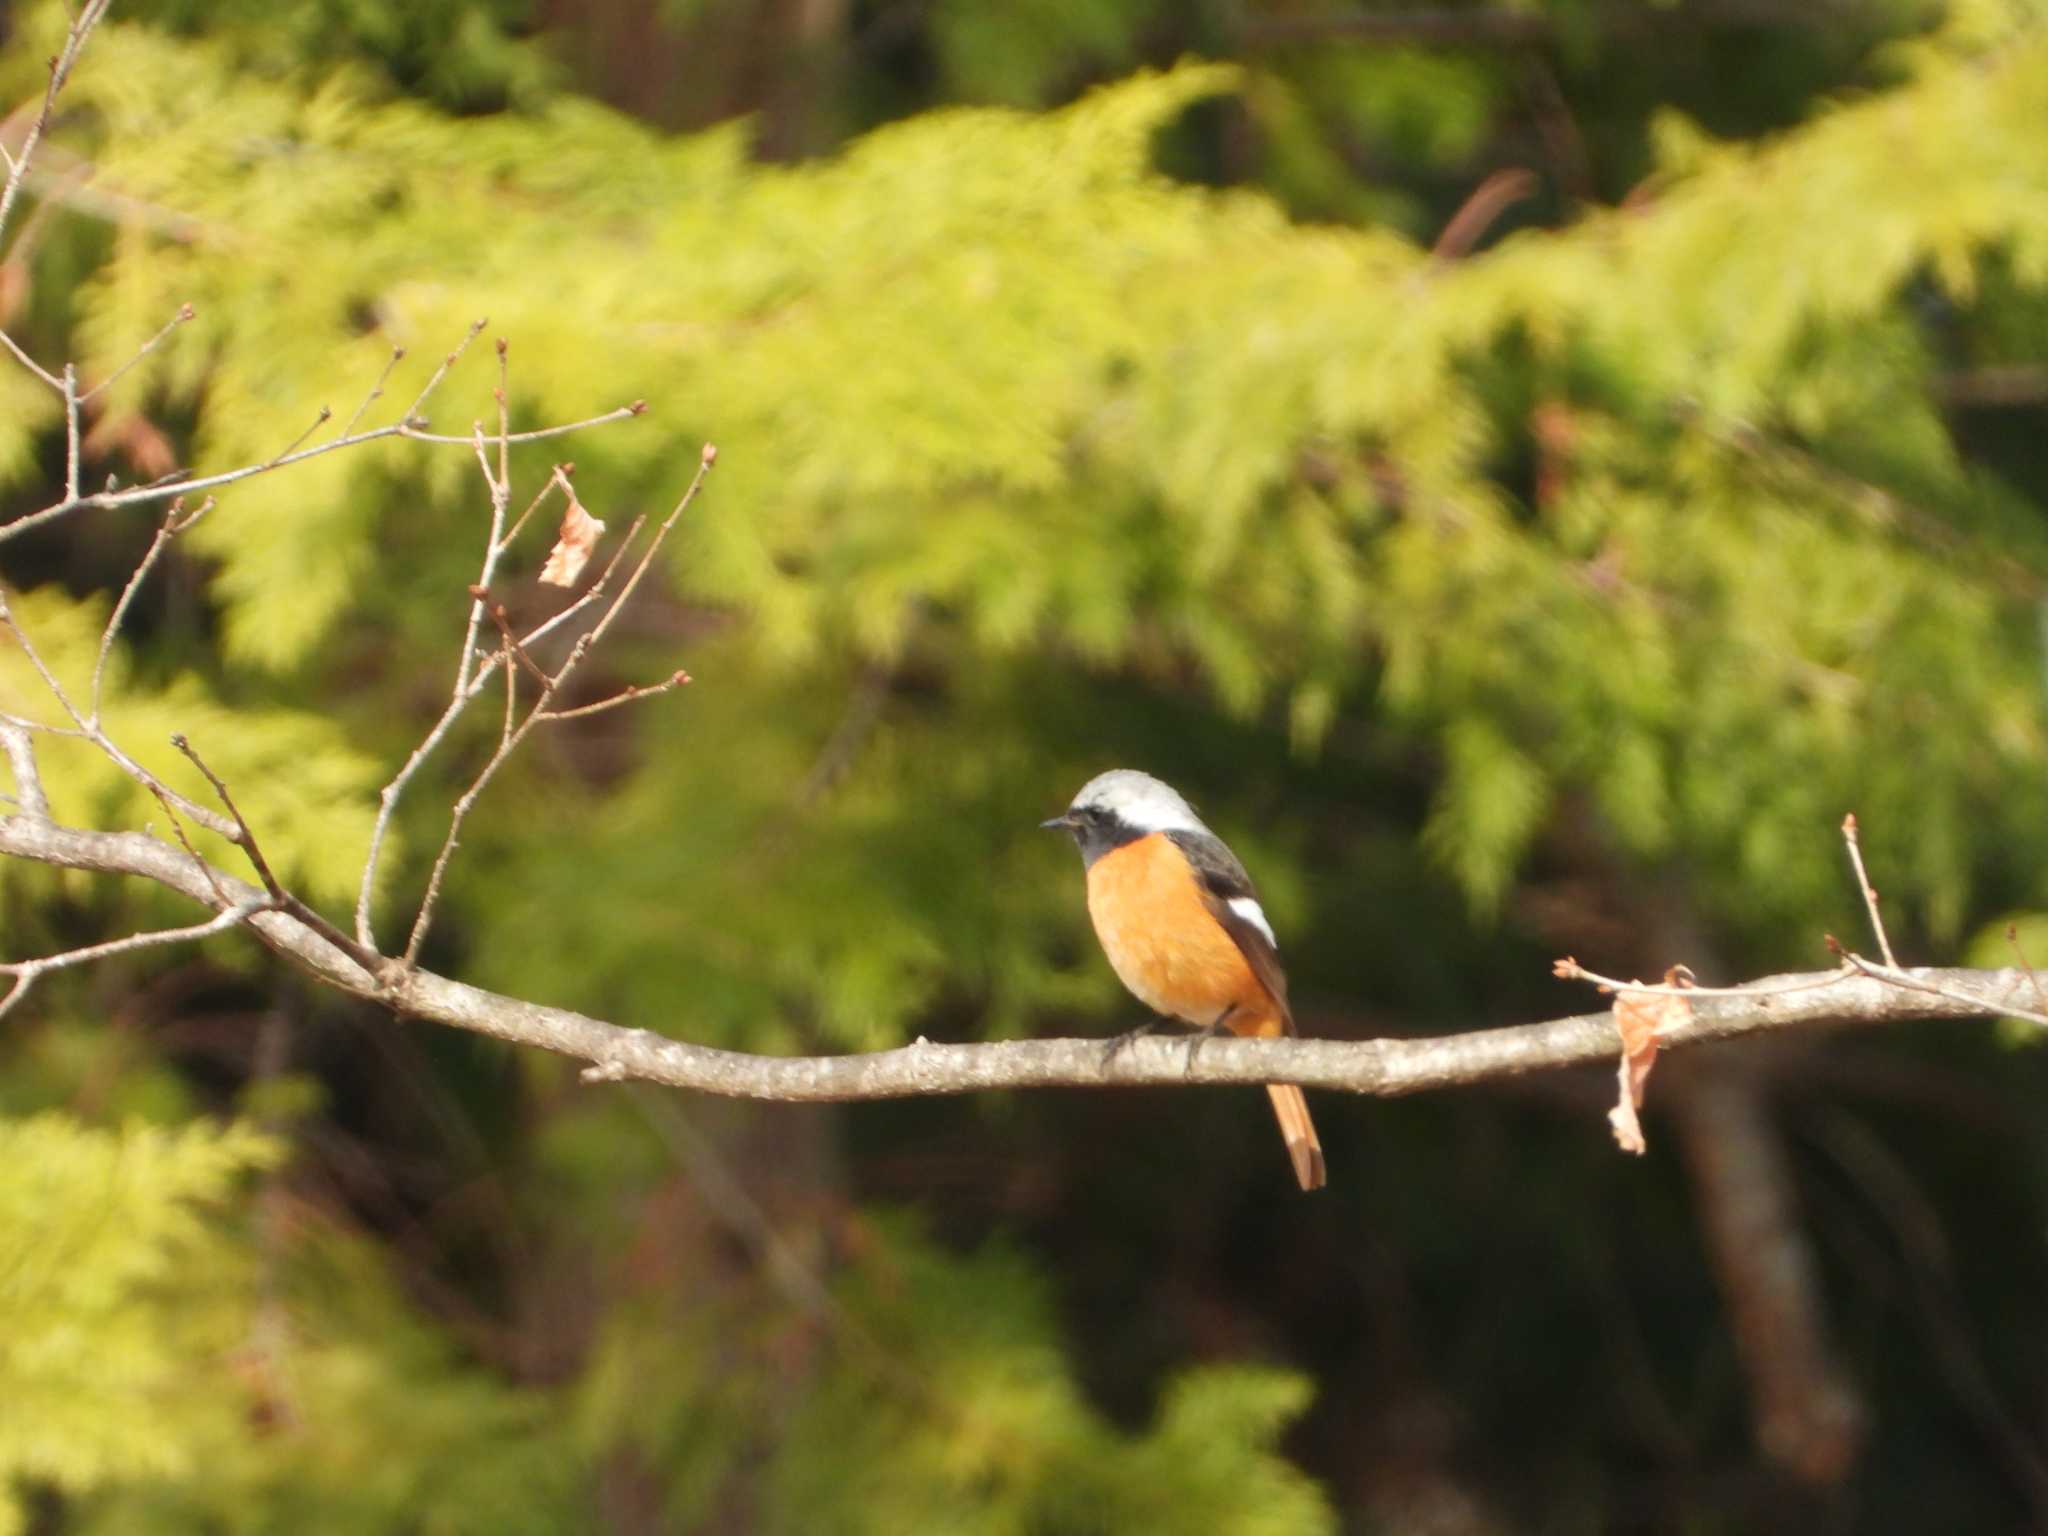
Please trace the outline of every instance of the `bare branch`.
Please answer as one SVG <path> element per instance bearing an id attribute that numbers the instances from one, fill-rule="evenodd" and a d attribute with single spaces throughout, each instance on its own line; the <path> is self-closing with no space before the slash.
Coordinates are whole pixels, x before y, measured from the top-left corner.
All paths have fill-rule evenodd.
<path id="1" fill-rule="evenodd" d="M 487 609 L 487 590 L 500 558 L 531 515 L 556 484 L 573 497 L 568 478 L 573 464 L 556 465 L 548 483 L 508 531 L 503 526 L 510 485 L 491 469 L 480 430 L 469 439 L 492 498 L 492 520 L 478 582 L 471 587 L 472 605 L 467 621 L 455 687 L 441 715 L 381 794 L 358 891 L 355 913 L 356 940 L 363 948 L 375 951 L 372 904 L 383 845 L 397 805 L 415 774 L 489 680 L 499 661 L 517 656 L 533 667 L 523 648 L 560 626 L 601 594 L 609 577 L 644 521 L 637 518 L 598 582 L 569 607 L 518 640 L 505 630 L 505 643 L 495 655 L 477 662 L 476 640 Z M 500 737 L 500 750 L 507 750 L 514 731 L 510 722 L 517 695 L 508 673 L 507 724 Z M 503 443 L 523 440 L 510 432 L 501 410 L 501 465 Z M 644 412 L 644 402 L 635 402 L 625 413 L 633 416 Z M 478 321 L 463 344 L 474 339 L 484 322 Z M 501 405 L 505 389 L 501 376 Z"/>
<path id="2" fill-rule="evenodd" d="M 411 421 L 417 418 L 428 400 L 476 338 L 488 324 L 488 317 L 479 317 L 471 325 L 458 345 L 448 353 L 409 407 L 402 420 Z"/>
<path id="3" fill-rule="evenodd" d="M 271 905 L 265 898 L 234 905 L 206 922 L 174 929 L 146 932 L 29 961 L 0 963 L 0 974 L 14 976 L 14 985 L 0 1001 L 0 1017 L 4 1015 L 21 1000 L 40 977 L 50 971 L 74 966 L 149 947 L 196 941 L 239 925 Z"/>
<path id="4" fill-rule="evenodd" d="M 1897 962 L 1880 914 L 1878 893 L 1869 881 L 1861 854 L 1857 819 L 1852 812 L 1844 816 L 1842 832 L 1861 893 L 1866 904 L 1872 926 L 1887 967 L 1897 970 Z"/>
<path id="5" fill-rule="evenodd" d="M 1474 190 L 1444 226 L 1431 250 L 1432 264 L 1445 267 L 1463 258 L 1508 208 L 1534 194 L 1539 186 L 1537 175 L 1523 168 L 1516 167 L 1494 171 Z"/>
<path id="6" fill-rule="evenodd" d="M 2008 921 L 2005 931 L 2005 937 L 2020 967 L 2032 984 L 2035 996 L 2045 1013 L 2048 1013 L 2048 992 L 2044 992 L 2039 978 L 2020 944 L 2016 924 Z"/>
<path id="7" fill-rule="evenodd" d="M 50 691 L 77 728 L 75 734 L 91 742 L 132 779 L 159 798 L 176 804 L 185 814 L 217 834 L 235 840 L 235 823 L 169 789 L 112 741 L 96 723 L 82 716 L 14 616 L 4 593 L 0 591 L 0 626 L 4 626 L 14 637 Z"/>
<path id="8" fill-rule="evenodd" d="M 563 463 L 555 466 L 548 481 L 504 534 L 500 542 L 502 547 L 508 547 L 515 541 L 527 522 L 557 486 L 573 501 L 574 493 L 569 477 L 574 471 L 574 463 Z"/>
<path id="9" fill-rule="evenodd" d="M 472 603 L 458 660 L 458 669 L 453 688 L 453 700 L 460 700 L 471 680 L 477 642 L 487 605 L 486 593 L 504 550 L 504 521 L 509 499 L 509 482 L 493 474 L 480 425 L 473 430 L 472 441 L 479 467 L 489 491 L 490 521 L 481 572 L 476 583 L 471 585 Z"/>
<path id="10" fill-rule="evenodd" d="M 1881 981 L 1892 986 L 1946 998 L 1952 1001 L 1970 1001 L 1968 993 L 1957 993 L 1938 980 L 1929 980 L 1923 971 L 1877 964 L 1854 954 L 1847 954 L 1844 962 L 1859 973 Z M 2048 1027 L 2048 1012 L 2021 1006 L 2013 1006 L 2005 1010 L 2003 1015 Z"/>
<path id="11" fill-rule="evenodd" d="M 63 387 L 60 379 L 38 364 L 4 329 L 0 329 L 0 341 L 19 363 L 49 387 L 61 393 Z"/>
<path id="12" fill-rule="evenodd" d="M 430 872 L 428 884 L 403 956 L 407 966 L 414 966 L 430 926 L 448 866 L 459 843 L 460 827 L 486 788 L 527 735 L 546 717 L 553 699 L 568 682 L 584 658 L 601 639 L 644 577 L 667 535 L 696 496 L 717 457 L 716 446 L 706 443 L 701 450 L 699 469 L 669 515 L 657 529 L 636 567 L 592 628 L 583 635 L 553 674 L 548 675 L 534 706 L 516 728 L 501 736 L 497 749 L 453 807 L 447 833 Z M 512 644 L 508 630 L 506 667 L 510 669 Z M 507 690 L 514 685 L 508 669 Z"/>
<path id="13" fill-rule="evenodd" d="M 611 578 L 645 524 L 645 516 L 637 515 L 597 581 L 569 606 L 521 637 L 521 645 L 530 649 L 536 642 L 564 626 L 584 608 L 601 599 L 608 590 Z M 487 661 L 479 676 L 472 685 L 472 692 L 479 690 L 494 661 Z"/>
<path id="14" fill-rule="evenodd" d="M 182 516 L 183 498 L 174 501 L 150 547 L 131 575 L 104 627 L 91 681 L 88 721 L 95 729 L 100 725 L 103 676 L 113 643 L 128 609 L 141 585 L 170 541 L 200 521 L 215 505 L 211 497 L 188 517 Z"/>
<path id="15" fill-rule="evenodd" d="M 553 680 L 528 654 L 511 626 L 504 605 L 490 602 L 485 588 L 473 585 L 469 590 L 473 598 L 486 605 L 490 617 L 500 633 L 502 645 L 522 667 L 526 669 L 544 689 L 551 687 Z"/>
<path id="16" fill-rule="evenodd" d="M 474 689 L 452 700 L 398 772 L 382 789 L 359 887 L 355 918 L 357 941 L 367 948 L 375 948 L 372 920 L 372 895 L 380 863 L 383 844 L 398 803 L 416 772 L 444 739 L 475 694 Z"/>
<path id="17" fill-rule="evenodd" d="M 432 867 L 425 892 L 403 955 L 406 966 L 413 966 L 428 934 L 448 867 L 459 844 L 461 827 L 488 785 L 539 720 L 555 690 L 552 679 L 543 688 L 532 711 L 516 727 L 502 733 L 497 748 L 452 808 L 449 826 Z M 511 722 L 516 676 L 508 661 L 506 683 L 508 692 L 507 721 Z"/>
<path id="18" fill-rule="evenodd" d="M 509 464 L 509 344 L 505 338 L 499 337 L 495 348 L 498 361 L 499 381 L 494 393 L 499 416 L 497 482 L 509 492 L 510 475 Z"/>
<path id="19" fill-rule="evenodd" d="M 174 316 L 132 356 L 105 378 L 78 397 L 81 403 L 88 402 L 113 385 L 151 353 L 179 327 L 195 318 L 196 310 L 189 302 L 182 305 Z"/>
<path id="20" fill-rule="evenodd" d="M 686 672 L 679 670 L 661 683 L 643 686 L 630 686 L 618 694 L 591 704 L 570 709 L 543 711 L 538 718 L 545 724 L 593 716 L 645 698 L 669 692 L 678 687 L 688 685 L 692 680 Z"/>
<path id="21" fill-rule="evenodd" d="M 30 976 L 92 962 L 145 948 L 199 940 L 239 924 L 258 912 L 275 909 L 267 898 L 237 904 L 205 922 L 173 929 L 144 932 L 28 961 L 0 962 L 0 975 Z"/>
<path id="22" fill-rule="evenodd" d="M 264 467 L 273 467 L 293 454 L 323 425 L 332 418 L 332 409 L 324 403 L 319 409 L 314 420 L 279 453 L 266 463 Z"/>
<path id="23" fill-rule="evenodd" d="M 769 1057 L 714 1049 L 497 994 L 415 968 L 381 982 L 294 912 L 258 910 L 248 924 L 266 945 L 342 992 L 390 1005 L 402 1014 L 587 1061 L 592 1080 L 641 1079 L 720 1095 L 778 1101 L 845 1101 L 953 1094 L 999 1089 L 1296 1083 L 1306 1087 L 1374 1096 L 1407 1095 L 1575 1066 L 1611 1064 L 1620 1043 L 1610 1010 L 1513 1027 L 1418 1039 L 1214 1039 L 1192 1057 L 1186 1041 L 1147 1037 L 1107 1059 L 1100 1040 L 1036 1040 L 965 1044 L 920 1043 L 888 1051 L 833 1057 Z M 1765 979 L 1744 997 L 1699 997 L 1690 1027 L 1659 1042 L 1668 1051 L 1773 1031 L 2023 1015 L 2030 984 L 2020 970 L 1913 969 L 1900 974 L 1912 987 L 1885 976 L 1833 972 Z M 182 851 L 144 833 L 89 832 L 13 814 L 0 817 L 0 853 L 59 866 L 151 879 L 211 908 L 215 898 L 204 871 Z M 238 903 L 261 900 L 264 892 L 223 874 L 216 876 Z"/>
<path id="24" fill-rule="evenodd" d="M 1847 973 L 1850 968 L 1847 961 L 1837 970 L 1812 977 L 1797 977 L 1781 982 L 1765 982 L 1725 988 L 1705 987 L 1690 982 L 1655 984 L 1621 980 L 1592 972 L 1568 956 L 1553 963 L 1553 974 L 1560 979 L 1586 981 L 1609 993 L 1697 997 L 1743 997 L 1775 995 L 1822 986 Z"/>
<path id="25" fill-rule="evenodd" d="M 281 884 L 271 869 L 250 826 L 237 808 L 224 781 L 209 767 L 181 733 L 171 736 L 171 743 L 204 776 L 232 818 L 235 829 L 232 840 L 242 848 L 259 877 L 271 904 L 295 917 L 349 957 L 374 979 L 386 969 L 384 959 L 366 946 L 360 946 Z"/>
<path id="26" fill-rule="evenodd" d="M 558 685 L 565 681 L 582 654 L 599 641 L 628 601 L 654 559 L 663 541 L 695 498 L 711 468 L 717 463 L 718 451 L 716 445 L 706 442 L 700 452 L 700 464 L 697 472 L 672 511 L 656 531 L 639 563 L 604 614 L 555 677 Z"/>
<path id="27" fill-rule="evenodd" d="M 397 365 L 406 356 L 406 348 L 395 346 L 383 369 L 370 390 L 345 424 L 340 435 L 345 437 L 354 431 L 357 425 L 370 408 L 384 393 L 384 389 Z"/>
<path id="28" fill-rule="evenodd" d="M 88 37 L 104 16 L 112 0 L 86 0 L 75 15 L 62 50 L 51 62 L 46 90 L 40 111 L 25 137 L 21 148 L 9 157 L 7 179 L 0 189 L 0 235 L 4 233 L 22 182 L 51 118 L 56 98 L 69 76 Z"/>
<path id="29" fill-rule="evenodd" d="M 0 541 L 4 541 L 83 508 L 117 508 L 167 500 L 173 497 L 233 484 L 342 449 L 391 438 L 443 445 L 471 446 L 472 439 L 426 432 L 416 418 L 362 431 L 290 452 L 271 460 L 192 479 L 171 476 L 152 484 L 74 496 L 0 526 Z M 644 414 L 644 403 L 637 402 L 579 421 L 509 435 L 508 442 L 516 444 L 546 440 Z"/>
<path id="30" fill-rule="evenodd" d="M 64 367 L 61 379 L 61 390 L 64 406 L 66 427 L 65 498 L 74 502 L 78 499 L 81 463 L 80 436 L 80 409 L 75 366 L 67 362 Z"/>
<path id="31" fill-rule="evenodd" d="M 5 752 L 16 787 L 16 802 L 22 814 L 40 820 L 47 820 L 51 813 L 35 758 L 31 733 L 25 726 L 12 720 L 0 721 L 0 750 Z"/>

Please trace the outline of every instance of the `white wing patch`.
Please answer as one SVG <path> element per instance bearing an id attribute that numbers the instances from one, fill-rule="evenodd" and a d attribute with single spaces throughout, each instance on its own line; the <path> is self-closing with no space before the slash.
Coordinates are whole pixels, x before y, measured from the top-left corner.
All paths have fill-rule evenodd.
<path id="1" fill-rule="evenodd" d="M 1229 899 L 1228 906 L 1239 917 L 1257 928 L 1277 951 L 1277 939 L 1258 901 L 1251 896 L 1240 896 Z"/>

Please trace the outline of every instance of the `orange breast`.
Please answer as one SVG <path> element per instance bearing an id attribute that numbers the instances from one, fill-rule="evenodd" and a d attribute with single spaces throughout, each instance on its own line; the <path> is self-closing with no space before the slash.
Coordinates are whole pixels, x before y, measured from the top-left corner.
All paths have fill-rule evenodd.
<path id="1" fill-rule="evenodd" d="M 1087 883 L 1090 914 L 1108 960 L 1127 988 L 1153 1011 L 1202 1026 L 1222 1019 L 1238 1034 L 1281 1034 L 1280 1014 L 1233 939 L 1209 911 L 1192 868 L 1167 836 L 1155 832 L 1103 855 L 1088 868 Z"/>

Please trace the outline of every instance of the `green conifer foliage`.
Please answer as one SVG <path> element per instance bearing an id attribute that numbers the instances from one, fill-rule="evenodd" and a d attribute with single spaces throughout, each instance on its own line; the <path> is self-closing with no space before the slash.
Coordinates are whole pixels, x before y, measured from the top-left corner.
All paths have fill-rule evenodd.
<path id="1" fill-rule="evenodd" d="M 273 452 L 394 337 L 432 353 L 480 310 L 517 341 L 521 416 L 574 417 L 644 394 L 655 419 L 591 441 L 589 462 L 629 499 L 714 430 L 726 452 L 717 488 L 677 553 L 684 592 L 745 615 L 742 655 L 765 679 L 810 670 L 841 648 L 885 667 L 901 660 L 920 612 L 988 667 L 1051 654 L 1163 676 L 1191 663 L 1224 709 L 1246 715 L 1285 700 L 1301 749 L 1376 697 L 1441 744 L 1446 768 L 1432 843 L 1477 903 L 1496 901 L 1560 792 L 1587 792 L 1632 855 L 1704 857 L 1728 906 L 1773 923 L 1822 901 L 1824 814 L 1853 784 L 1872 824 L 1915 823 L 1909 880 L 1936 931 L 1953 931 L 1970 862 L 2003 835 L 1975 811 L 1988 793 L 2027 798 L 2041 744 L 2024 609 L 1968 558 L 1968 529 L 2012 497 L 1957 459 L 1929 393 L 1930 345 L 1912 320 L 1923 291 L 1970 327 L 1982 268 L 2032 293 L 2048 250 L 2036 105 L 2048 57 L 2037 37 L 1931 41 L 1909 56 L 1907 82 L 1760 146 L 1718 147 L 1672 128 L 1655 196 L 1447 267 L 1395 234 L 1293 227 L 1263 198 L 1169 184 L 1147 162 L 1157 126 L 1234 76 L 1202 68 L 1128 82 L 1042 119 L 988 111 L 940 113 L 879 132 L 824 165 L 752 168 L 728 132 L 676 144 L 566 101 L 531 119 L 457 124 L 334 77 L 312 94 L 232 73 L 226 51 L 116 28 L 81 93 L 97 109 L 105 174 L 197 221 L 191 238 L 127 235 L 81 301 L 88 370 L 107 368 L 181 299 L 199 302 L 198 333 L 127 377 L 116 410 L 169 394 L 195 403 L 201 467 Z M 460 453 L 377 447 L 252 485 L 203 529 L 233 658 L 274 668 L 304 664 L 360 600 L 395 512 L 377 490 L 399 472 L 450 530 L 479 495 Z M 1945 772 L 1881 776 L 1932 711 L 1981 722 Z M 1504 472 L 1540 420 L 1554 439 L 1533 486 Z"/>
<path id="2" fill-rule="evenodd" d="M 2002 480 L 1955 430 L 1954 369 L 2040 362 L 2048 328 L 2048 35 L 2036 10 L 1979 0 L 1875 61 L 1867 86 L 1744 142 L 1662 115 L 1637 196 L 1451 259 L 1431 254 L 1422 200 L 1359 176 L 1329 149 L 1328 114 L 1432 169 L 1472 156 L 1513 77 L 1501 59 L 1406 52 L 1136 74 L 1050 111 L 958 107 L 889 125 L 812 164 L 755 164 L 744 124 L 675 139 L 550 88 L 510 6 L 303 4 L 274 32 L 245 4 L 214 26 L 174 3 L 101 29 L 56 131 L 106 199 L 56 216 L 29 266 L 31 321 L 97 380 L 190 301 L 198 316 L 108 391 L 95 443 L 147 422 L 199 473 L 269 458 L 331 406 L 333 434 L 400 344 L 410 353 L 366 421 L 394 420 L 477 315 L 509 340 L 513 423 L 536 427 L 647 399 L 644 418 L 514 453 L 516 506 L 562 458 L 611 532 L 672 504 L 710 438 L 722 456 L 613 658 L 619 684 L 690 667 L 694 688 L 542 737 L 466 827 L 431 961 L 481 984 L 736 1049 L 870 1049 L 911 1038 L 1127 1028 L 1131 1007 L 1088 945 L 1071 851 L 1033 829 L 1093 770 L 1132 761 L 1182 782 L 1253 869 L 1311 1007 L 1374 967 L 1372 1001 L 1467 1023 L 1517 992 L 1486 930 L 1542 853 L 1591 848 L 1635 879 L 1681 869 L 1699 917 L 1742 956 L 1778 960 L 1846 906 L 1836 826 L 1858 808 L 1900 926 L 1943 942 L 1977 918 L 1986 882 L 2037 903 L 2048 821 L 2038 607 L 2048 572 L 2038 485 Z M 603 1090 L 564 1090 L 573 1068 L 442 1043 L 430 1078 L 504 1184 L 518 1259 L 420 1259 L 560 1346 L 537 1366 L 455 1338 L 394 1275 L 397 1240 L 270 1177 L 287 1221 L 263 1221 L 243 1182 L 280 1159 L 276 1141 L 241 1129 L 101 1130 L 58 1114 L 0 1122 L 0 1532 L 47 1505 L 64 1532 L 560 1531 L 639 1491 L 657 1529 L 723 1519 L 772 1531 L 1327 1533 L 1332 1502 L 1277 1446 L 1334 1384 L 1248 1358 L 1288 1356 L 1278 1336 L 1172 1362 L 1138 1425 L 1115 1425 L 1084 1391 L 1054 1274 L 984 1235 L 873 1216 L 858 1178 L 784 1220 L 831 1281 L 825 1300 L 717 1278 L 729 1234 L 706 1219 L 665 1250 L 650 1234 L 682 1174 Z M 332 913 L 352 899 L 378 789 L 444 702 L 489 509 L 470 447 L 382 441 L 238 485 L 177 551 L 203 610 L 163 648 L 131 631 L 105 675 L 107 727 L 148 767 L 199 801 L 207 788 L 165 741 L 183 731 L 224 776 L 284 878 Z M 1443 1188 L 1536 1189 L 1512 1238 L 1532 1255 L 1586 1217 L 1576 1165 L 1529 1171 L 1487 1109 L 1458 1124 L 1464 1183 L 1408 1174 L 1423 1138 L 1392 1112 L 1347 1131 L 1402 1173 L 1357 1198 L 1430 1234 L 1422 1270 L 1462 1305 L 1478 1240 Z M 971 5 L 932 9 L 940 72 L 968 95 L 1021 105 L 1063 98 L 1060 60 L 1120 68 L 1158 12 L 1144 4 L 1046 3 L 1026 16 L 1052 43 L 1002 53 Z M 1194 186 L 1159 169 L 1158 141 L 1201 103 L 1245 100 L 1270 138 L 1272 191 Z M 387 857 L 380 934 L 390 938 L 494 718 L 451 740 L 413 789 Z M 26 1023 L 9 1108 L 66 1099 L 109 1009 L 82 976 L 46 980 L 62 1024 Z M 9 603 L 75 700 L 87 694 L 109 599 L 72 590 L 51 566 Z M 60 819 L 168 832 L 159 805 L 89 749 L 39 743 Z M 37 493 L 61 422 L 18 372 L 0 370 L 0 490 Z M 53 926 L 105 918 L 101 886 L 10 869 L 4 894 Z M 495 425 L 486 339 L 427 408 L 439 432 Z M 64 8 L 39 5 L 0 64 L 11 100 L 30 96 Z M 27 656 L 0 648 L 0 710 L 63 723 Z M 1146 1207 L 1195 1247 L 1225 1223 L 1198 1181 Z M 536 529 L 500 582 L 514 604 L 543 605 Z M 162 1082 L 176 1046 L 135 1032 L 129 1089 Z M 1708 1344 L 1687 1361 L 1713 1418 L 1733 1372 Z M 1558 1376 L 1607 1364 L 1573 1337 L 1546 1339 Z M 276 1004 L 314 1039 L 317 1011 L 280 979 Z M 993 1143 L 1017 1106 L 963 1109 Z M 442 77 L 428 63 L 472 29 L 482 40 Z M 1327 1269 L 1353 1287 L 1351 1229 Z M 111 449 L 92 474 L 146 472 Z M 1660 1263 L 1701 1268 L 1670 1233 Z M 744 1174 L 774 1187 L 780 1147 Z"/>
<path id="3" fill-rule="evenodd" d="M 219 1391 L 210 1379 L 244 1341 L 253 1283 L 250 1255 L 215 1218 L 246 1172 L 276 1160 L 277 1145 L 245 1128 L 216 1129 L 200 1121 L 169 1130 L 134 1124 L 115 1132 L 90 1129 L 63 1114 L 0 1121 L 0 1223 L 9 1235 L 0 1268 L 0 1402 L 0 1528 L 11 1535 L 28 1529 L 24 1494 L 33 1485 L 79 1495 L 108 1484 L 150 1478 L 195 1479 L 211 1445 L 238 1433 L 236 1396 Z"/>

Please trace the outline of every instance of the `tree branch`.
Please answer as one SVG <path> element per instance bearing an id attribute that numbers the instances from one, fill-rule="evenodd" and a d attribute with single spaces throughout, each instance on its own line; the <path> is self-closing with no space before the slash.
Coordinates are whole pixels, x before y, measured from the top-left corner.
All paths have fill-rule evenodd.
<path id="1" fill-rule="evenodd" d="M 992 1089 L 1292 1083 L 1371 1096 L 1398 1096 L 1580 1065 L 1612 1063 L 1620 1044 L 1610 1011 L 1440 1037 L 1357 1041 L 1214 1039 L 1192 1057 L 1186 1040 L 1145 1037 L 1109 1058 L 1098 1038 L 956 1044 L 920 1043 L 881 1052 L 827 1057 L 769 1057 L 705 1047 L 502 995 L 415 968 L 380 986 L 344 952 L 291 912 L 261 910 L 266 894 L 145 833 L 82 831 L 24 815 L 0 816 L 0 853 L 62 867 L 150 879 L 218 912 L 216 884 L 230 902 L 255 909 L 245 925 L 274 951 L 326 983 L 409 1016 L 582 1060 L 592 1081 L 639 1079 L 726 1096 L 775 1101 L 847 1101 L 958 1094 Z M 1994 970 L 1916 968 L 1899 972 L 1903 982 L 1863 973 L 1774 978 L 1749 995 L 1700 998 L 1691 1024 L 1659 1041 L 1665 1051 L 1778 1030 L 1922 1020 L 2002 1017 L 2025 1011 L 2031 984 L 2021 968 Z"/>

